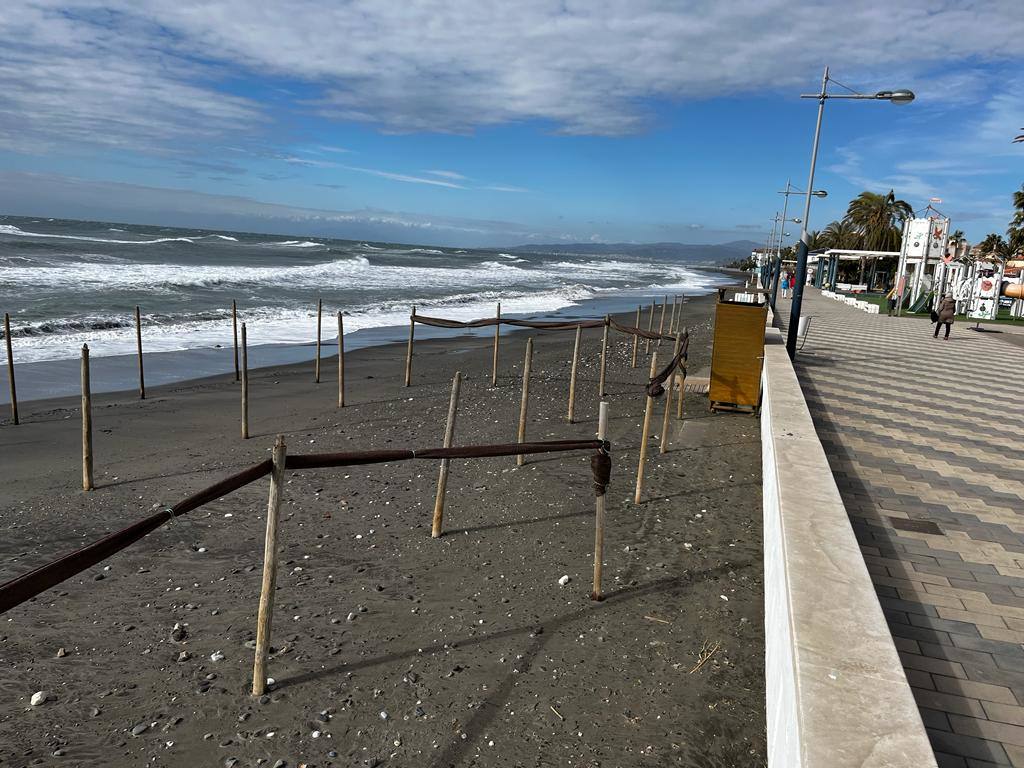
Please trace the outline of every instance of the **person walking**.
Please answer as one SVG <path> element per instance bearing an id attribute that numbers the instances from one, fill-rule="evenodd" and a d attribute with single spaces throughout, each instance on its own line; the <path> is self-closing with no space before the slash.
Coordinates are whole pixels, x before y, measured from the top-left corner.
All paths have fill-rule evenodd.
<path id="1" fill-rule="evenodd" d="M 956 302 L 950 295 L 946 294 L 942 296 L 937 309 L 937 319 L 935 323 L 935 328 L 934 337 L 938 338 L 940 327 L 945 324 L 944 341 L 949 339 L 951 327 L 955 318 Z"/>
<path id="2" fill-rule="evenodd" d="M 784 272 L 782 280 L 783 298 L 789 298 L 789 291 L 791 287 L 791 282 L 792 278 L 789 272 Z"/>

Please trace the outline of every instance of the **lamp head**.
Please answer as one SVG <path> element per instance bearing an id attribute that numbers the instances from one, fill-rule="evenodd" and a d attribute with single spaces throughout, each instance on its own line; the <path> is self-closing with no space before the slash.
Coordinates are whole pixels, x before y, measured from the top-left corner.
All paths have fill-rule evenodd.
<path id="1" fill-rule="evenodd" d="M 915 98 L 914 93 L 907 89 L 898 89 L 890 91 L 880 91 L 875 94 L 875 99 L 888 100 L 894 104 L 906 104 L 912 102 Z"/>
<path id="2" fill-rule="evenodd" d="M 823 190 L 816 190 L 811 193 L 814 197 L 823 198 L 827 197 L 827 191 Z"/>

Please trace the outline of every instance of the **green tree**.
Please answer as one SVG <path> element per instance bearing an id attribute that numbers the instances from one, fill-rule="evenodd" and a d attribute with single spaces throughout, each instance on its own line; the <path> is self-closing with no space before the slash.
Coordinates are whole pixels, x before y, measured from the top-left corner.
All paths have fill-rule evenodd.
<path id="1" fill-rule="evenodd" d="M 860 249 L 862 242 L 861 234 L 853 224 L 846 220 L 832 221 L 823 231 L 822 235 L 829 248 L 854 250 Z"/>
<path id="2" fill-rule="evenodd" d="M 990 233 L 978 244 L 978 259 L 985 261 L 990 261 L 998 264 L 1003 262 L 1010 258 L 1011 254 L 1008 242 L 1000 235 L 996 233 Z"/>
<path id="3" fill-rule="evenodd" d="M 906 202 L 895 198 L 894 191 L 890 190 L 887 195 L 865 191 L 850 202 L 844 220 L 860 233 L 862 249 L 877 251 L 896 251 L 900 249 L 903 223 L 913 217 L 913 208 Z M 866 259 L 862 256 L 860 266 L 860 282 L 863 282 Z"/>
<path id="4" fill-rule="evenodd" d="M 1020 190 L 1014 192 L 1013 197 L 1013 203 L 1015 211 L 1007 230 L 1008 250 L 1011 257 L 1024 252 L 1024 184 L 1022 184 Z"/>
<path id="5" fill-rule="evenodd" d="M 893 190 L 886 195 L 865 191 L 850 202 L 844 219 L 859 231 L 863 239 L 863 247 L 868 250 L 887 251 L 899 250 L 904 222 L 913 217 L 913 210 L 907 202 L 895 198 Z"/>

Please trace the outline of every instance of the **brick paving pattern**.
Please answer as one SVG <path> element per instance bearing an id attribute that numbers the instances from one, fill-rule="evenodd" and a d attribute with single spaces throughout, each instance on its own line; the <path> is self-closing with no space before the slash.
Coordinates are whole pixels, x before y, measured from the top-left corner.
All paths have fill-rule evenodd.
<path id="1" fill-rule="evenodd" d="M 820 438 L 824 446 L 940 766 L 947 768 L 1024 767 L 1024 343 L 1016 328 L 999 334 L 971 332 L 968 322 L 956 322 L 949 342 L 932 339 L 932 326 L 924 320 L 870 315 L 808 289 L 804 297 L 804 314 L 813 316 L 806 345 L 795 366 Z M 779 320 L 787 321 L 790 302 L 779 299 Z"/>

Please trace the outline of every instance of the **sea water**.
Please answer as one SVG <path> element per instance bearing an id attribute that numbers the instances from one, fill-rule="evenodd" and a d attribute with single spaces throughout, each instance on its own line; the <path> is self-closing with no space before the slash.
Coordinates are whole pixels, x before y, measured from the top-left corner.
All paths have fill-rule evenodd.
<path id="1" fill-rule="evenodd" d="M 146 354 L 194 351 L 193 366 L 176 364 L 174 372 L 155 373 L 155 383 L 221 371 L 233 365 L 231 356 L 216 351 L 232 346 L 231 304 L 236 300 L 240 322 L 246 322 L 250 347 L 290 347 L 309 344 L 316 336 L 316 301 L 323 300 L 325 341 L 336 338 L 335 312 L 343 312 L 346 336 L 356 333 L 356 347 L 397 337 L 382 331 L 407 326 L 411 304 L 422 314 L 463 320 L 493 316 L 498 300 L 505 316 L 536 317 L 559 311 L 575 316 L 624 308 L 638 296 L 705 293 L 721 279 L 671 259 L 617 255 L 573 255 L 406 245 L 64 220 L 0 217 L 0 311 L 10 312 L 16 363 L 78 360 L 82 344 L 88 343 L 92 359 L 130 355 L 135 351 L 134 307 L 140 305 Z M 280 353 L 272 359 L 256 360 L 256 364 L 308 358 L 309 351 Z M 61 365 L 48 368 L 47 379 L 76 378 L 71 367 Z M 74 390 L 63 386 L 36 393 L 37 397 Z"/>

